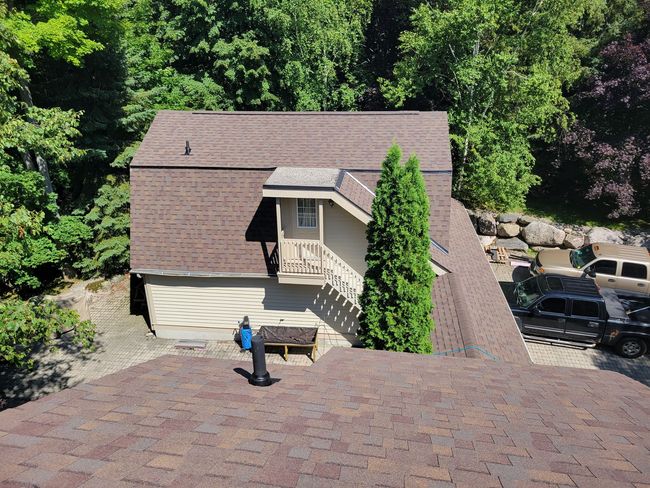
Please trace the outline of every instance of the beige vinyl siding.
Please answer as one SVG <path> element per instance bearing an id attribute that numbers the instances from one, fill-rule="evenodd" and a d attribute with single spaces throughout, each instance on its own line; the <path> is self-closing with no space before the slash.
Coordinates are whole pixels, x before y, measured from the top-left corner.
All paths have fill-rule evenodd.
<path id="1" fill-rule="evenodd" d="M 324 210 L 324 244 L 355 269 L 359 273 L 363 275 L 366 269 L 365 256 L 367 250 L 366 229 L 366 225 L 353 216 L 348 212 L 337 205 L 331 206 L 325 201 Z"/>
<path id="2" fill-rule="evenodd" d="M 317 221 L 317 227 L 313 229 L 305 228 L 298 228 L 297 223 L 297 199 L 293 198 L 281 198 L 281 220 L 282 228 L 285 233 L 285 238 L 292 239 L 310 239 L 319 240 L 319 227 L 322 223 Z M 318 199 L 316 199 L 316 205 L 318 210 Z"/>
<path id="3" fill-rule="evenodd" d="M 348 344 L 356 342 L 355 333 L 358 325 L 356 308 L 351 310 L 347 303 L 328 287 L 280 284 L 273 278 L 208 278 L 147 275 L 145 279 L 151 317 L 155 317 L 154 328 L 158 336 L 173 338 L 231 339 L 233 331 L 245 314 L 249 316 L 254 330 L 262 325 L 321 326 L 319 334 L 326 342 Z"/>

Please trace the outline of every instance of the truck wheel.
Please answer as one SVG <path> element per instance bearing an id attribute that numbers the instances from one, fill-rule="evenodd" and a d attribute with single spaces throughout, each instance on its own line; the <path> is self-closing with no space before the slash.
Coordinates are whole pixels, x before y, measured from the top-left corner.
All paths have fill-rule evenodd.
<path id="1" fill-rule="evenodd" d="M 621 339 L 617 344 L 616 349 L 618 354 L 623 357 L 630 359 L 634 359 L 639 357 L 645 354 L 647 350 L 647 344 L 642 339 L 631 337 Z"/>

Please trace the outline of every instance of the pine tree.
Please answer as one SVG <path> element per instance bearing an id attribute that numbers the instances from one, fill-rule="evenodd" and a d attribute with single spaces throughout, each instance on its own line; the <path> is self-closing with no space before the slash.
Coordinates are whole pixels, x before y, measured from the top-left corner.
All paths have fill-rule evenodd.
<path id="1" fill-rule="evenodd" d="M 382 171 L 372 208 L 372 219 L 367 228 L 368 251 L 366 257 L 367 269 L 364 281 L 364 291 L 361 298 L 360 337 L 365 346 L 369 348 L 422 353 L 430 353 L 432 349 L 430 335 L 433 325 L 432 317 L 431 287 L 434 275 L 429 262 L 429 204 L 417 157 L 411 157 L 405 167 L 400 165 L 401 151 L 397 145 L 392 145 L 382 166 Z"/>

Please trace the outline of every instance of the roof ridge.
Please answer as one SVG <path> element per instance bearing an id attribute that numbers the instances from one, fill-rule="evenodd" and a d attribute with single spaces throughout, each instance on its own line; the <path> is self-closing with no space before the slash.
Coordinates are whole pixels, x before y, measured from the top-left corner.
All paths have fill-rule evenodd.
<path id="1" fill-rule="evenodd" d="M 369 192 L 373 197 L 373 198 L 376 196 L 374 192 L 367 186 L 353 175 L 353 174 L 346 170 L 341 170 L 343 176 L 346 174 L 350 177 Z"/>
<path id="2" fill-rule="evenodd" d="M 164 110 L 160 112 L 175 113 L 181 113 L 195 115 L 201 115 L 216 116 L 218 115 L 231 116 L 235 115 L 240 116 L 322 116 L 344 116 L 348 117 L 353 116 L 406 116 L 432 114 L 445 113 L 441 111 L 381 111 L 349 112 L 323 111 L 310 111 L 292 112 L 270 111 L 190 111 L 168 110 Z"/>

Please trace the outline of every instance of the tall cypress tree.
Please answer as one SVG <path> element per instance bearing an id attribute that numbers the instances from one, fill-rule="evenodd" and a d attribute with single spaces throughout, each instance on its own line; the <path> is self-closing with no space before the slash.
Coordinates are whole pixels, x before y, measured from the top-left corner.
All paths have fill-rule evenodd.
<path id="1" fill-rule="evenodd" d="M 432 353 L 431 332 L 434 326 L 432 316 L 433 307 L 431 294 L 434 275 L 430 262 L 429 214 L 430 210 L 428 197 L 417 157 L 413 154 L 407 162 L 402 180 L 402 200 L 401 213 L 397 216 L 401 223 L 400 227 L 403 231 L 400 258 L 400 284 L 397 288 L 400 320 L 408 327 L 408 333 L 405 338 L 407 343 L 405 350 L 412 352 L 425 353 Z"/>
<path id="2" fill-rule="evenodd" d="M 372 209 L 372 219 L 367 228 L 368 251 L 366 257 L 367 269 L 364 281 L 364 291 L 361 298 L 360 337 L 365 346 L 369 348 L 422 353 L 430 353 L 432 349 L 430 335 L 433 325 L 431 314 L 432 309 L 431 294 L 433 272 L 429 263 L 429 204 L 417 157 L 411 157 L 405 167 L 400 165 L 401 151 L 397 145 L 392 145 L 382 166 L 382 173 L 378 183 Z"/>
<path id="3" fill-rule="evenodd" d="M 375 349 L 390 349 L 390 337 L 384 329 L 395 324 L 391 289 L 395 284 L 396 273 L 389 267 L 394 260 L 395 247 L 390 244 L 398 237 L 399 230 L 396 225 L 394 202 L 399 201 L 399 189 L 403 171 L 400 165 L 401 151 L 396 144 L 389 149 L 386 159 L 382 162 L 382 172 L 375 191 L 375 196 L 372 206 L 372 220 L 368 223 L 367 232 L 368 249 L 366 256 L 367 268 L 364 279 L 364 290 L 360 300 L 361 310 L 359 334 L 364 346 Z"/>

